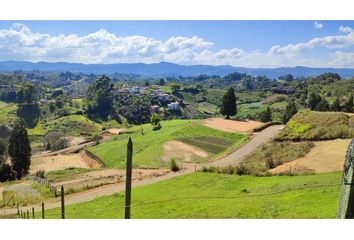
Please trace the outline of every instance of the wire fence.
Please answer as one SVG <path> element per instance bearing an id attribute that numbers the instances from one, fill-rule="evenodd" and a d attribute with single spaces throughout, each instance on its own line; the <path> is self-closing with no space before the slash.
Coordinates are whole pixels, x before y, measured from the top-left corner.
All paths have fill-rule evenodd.
<path id="1" fill-rule="evenodd" d="M 183 196 L 164 199 L 139 203 L 131 204 L 132 209 L 142 208 L 153 205 L 170 203 L 171 202 L 190 200 L 208 200 L 215 199 L 222 200 L 241 199 L 245 199 L 257 197 L 263 197 L 277 195 L 295 191 L 321 188 L 341 186 L 343 183 L 331 183 L 329 184 L 325 184 L 309 185 L 303 186 L 271 192 L 250 194 L 231 196 Z M 40 206 L 27 207 L 23 209 L 18 208 L 17 213 L 17 217 L 22 219 L 47 218 L 61 218 L 64 211 L 66 216 L 70 216 L 74 218 L 78 214 L 77 210 L 73 209 L 68 210 L 57 207 L 55 209 L 59 212 L 52 212 L 47 213 L 44 207 L 44 203 L 42 203 L 42 207 L 40 210 Z M 88 216 L 92 218 L 105 216 L 105 213 L 113 213 L 111 212 L 122 210 L 126 208 L 126 206 L 114 206 L 113 208 L 111 204 L 107 204 L 106 206 L 102 206 L 97 209 L 89 209 Z M 158 208 L 155 209 L 158 211 Z"/>

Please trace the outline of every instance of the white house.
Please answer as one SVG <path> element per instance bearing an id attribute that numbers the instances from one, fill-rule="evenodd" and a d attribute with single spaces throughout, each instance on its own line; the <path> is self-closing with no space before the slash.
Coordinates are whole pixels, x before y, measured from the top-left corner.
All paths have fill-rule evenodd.
<path id="1" fill-rule="evenodd" d="M 175 110 L 173 111 L 181 109 L 180 108 L 179 102 L 175 101 L 177 102 L 172 102 L 169 104 L 168 105 L 168 109 L 171 110 Z"/>

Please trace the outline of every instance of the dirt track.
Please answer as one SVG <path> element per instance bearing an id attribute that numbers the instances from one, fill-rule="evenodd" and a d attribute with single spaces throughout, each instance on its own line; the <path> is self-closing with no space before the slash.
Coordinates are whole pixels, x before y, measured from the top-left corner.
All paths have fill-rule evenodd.
<path id="1" fill-rule="evenodd" d="M 214 166 L 226 166 L 233 165 L 233 166 L 238 164 L 243 160 L 244 160 L 246 156 L 253 152 L 258 147 L 268 142 L 276 136 L 283 127 L 283 125 L 276 125 L 267 128 L 259 133 L 255 133 L 251 140 L 247 142 L 235 151 L 215 161 L 210 163 L 209 165 Z"/>
<path id="2" fill-rule="evenodd" d="M 246 143 L 235 151 L 234 152 L 215 161 L 209 165 L 220 166 L 236 165 L 259 146 L 269 141 L 280 131 L 283 126 L 278 125 L 276 126 L 272 126 L 260 132 L 255 134 L 250 141 Z M 114 193 L 124 191 L 125 187 L 125 182 L 120 182 L 122 183 L 117 183 L 106 185 L 82 192 L 70 194 L 66 196 L 65 201 L 66 205 L 89 201 L 101 196 L 106 196 L 111 195 Z M 145 178 L 141 180 L 137 179 L 133 181 L 133 187 L 143 186 L 186 174 L 191 173 L 195 171 L 195 164 L 187 164 L 185 163 L 182 170 L 178 172 L 170 172 L 164 175 L 150 178 Z M 55 200 L 51 200 L 45 203 L 46 209 L 55 208 L 60 207 L 59 199 Z M 0 209 L 0 215 L 7 215 L 16 213 L 16 208 L 9 208 L 7 209 Z M 39 210 L 41 206 L 36 205 L 34 206 L 27 206 L 22 209 L 30 209 L 34 207 Z"/>

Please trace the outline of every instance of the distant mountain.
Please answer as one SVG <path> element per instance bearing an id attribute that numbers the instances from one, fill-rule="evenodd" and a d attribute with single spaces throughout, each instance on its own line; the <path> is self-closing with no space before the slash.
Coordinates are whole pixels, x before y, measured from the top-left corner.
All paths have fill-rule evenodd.
<path id="1" fill-rule="evenodd" d="M 235 72 L 245 73 L 253 76 L 264 75 L 272 79 L 289 73 L 296 77 L 305 76 L 303 77 L 316 76 L 326 72 L 334 72 L 339 74 L 343 78 L 347 78 L 354 77 L 354 69 L 340 68 L 318 68 L 300 67 L 266 68 L 251 68 L 235 67 L 227 65 L 220 66 L 204 65 L 194 65 L 188 66 L 165 62 L 157 63 L 153 64 L 135 63 L 103 64 L 90 64 L 70 63 L 60 62 L 56 63 L 42 62 L 35 63 L 22 61 L 2 61 L 0 64 L 0 71 L 4 72 L 20 70 L 27 71 L 37 70 L 42 71 L 52 71 L 63 72 L 67 71 L 74 72 L 80 72 L 88 74 L 110 74 L 117 73 L 130 74 L 132 73 L 146 76 L 155 77 L 178 76 L 178 75 L 187 76 L 196 76 L 201 74 L 225 76 L 230 73 Z"/>

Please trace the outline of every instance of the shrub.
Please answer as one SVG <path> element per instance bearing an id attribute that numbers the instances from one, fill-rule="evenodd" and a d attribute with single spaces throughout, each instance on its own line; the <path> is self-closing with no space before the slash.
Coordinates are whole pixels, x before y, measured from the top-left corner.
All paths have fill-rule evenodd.
<path id="1" fill-rule="evenodd" d="M 2 182 L 14 180 L 16 179 L 15 176 L 16 175 L 14 171 L 13 171 L 11 166 L 7 164 L 2 164 L 4 165 L 0 166 L 0 182 Z"/>
<path id="2" fill-rule="evenodd" d="M 171 171 L 176 172 L 180 170 L 180 168 L 175 160 L 172 158 L 170 164 Z"/>
<path id="3" fill-rule="evenodd" d="M 242 175 L 246 175 L 250 174 L 249 168 L 248 170 L 247 167 L 242 164 L 238 166 L 236 166 L 236 174 L 241 176 Z"/>
<path id="4" fill-rule="evenodd" d="M 45 171 L 43 170 L 38 170 L 35 172 L 35 176 L 37 177 L 44 178 L 45 176 Z"/>

